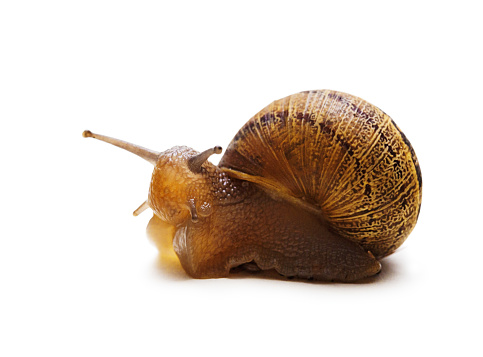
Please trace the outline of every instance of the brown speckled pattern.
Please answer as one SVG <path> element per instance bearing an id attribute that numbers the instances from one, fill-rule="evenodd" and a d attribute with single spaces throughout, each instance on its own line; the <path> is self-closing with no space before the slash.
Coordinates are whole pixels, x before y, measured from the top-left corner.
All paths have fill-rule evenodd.
<path id="1" fill-rule="evenodd" d="M 414 227 L 420 210 L 422 186 L 421 174 L 416 156 L 409 142 L 390 117 L 376 107 L 359 98 L 340 92 L 322 90 L 299 93 L 274 102 L 261 111 L 245 124 L 230 144 L 219 166 L 262 177 L 287 191 L 295 197 L 311 204 L 318 209 L 333 231 L 361 245 L 365 250 L 370 251 L 377 257 L 383 257 L 391 253 L 402 244 Z"/>
<path id="2" fill-rule="evenodd" d="M 242 188 L 243 183 L 239 180 L 234 179 L 230 178 L 227 174 L 219 170 L 210 170 L 203 167 L 203 172 L 206 173 L 212 183 L 211 190 L 213 197 L 215 198 L 218 205 L 229 204 L 237 203 L 238 202 L 246 197 L 246 193 Z"/>

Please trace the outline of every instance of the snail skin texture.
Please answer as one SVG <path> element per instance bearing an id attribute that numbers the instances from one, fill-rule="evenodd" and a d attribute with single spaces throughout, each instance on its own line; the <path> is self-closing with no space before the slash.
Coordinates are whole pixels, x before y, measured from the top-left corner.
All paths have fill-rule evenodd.
<path id="1" fill-rule="evenodd" d="M 177 146 L 160 153 L 115 139 L 85 131 L 83 136 L 97 138 L 135 153 L 155 165 L 148 198 L 133 214 L 138 214 L 149 207 L 157 218 L 172 226 L 174 233 L 172 244 L 184 270 L 194 278 L 225 278 L 233 268 L 242 266 L 252 271 L 274 269 L 283 276 L 322 280 L 353 281 L 374 275 L 381 270 L 380 259 L 394 252 L 406 239 L 414 227 L 419 214 L 422 194 L 422 180 L 418 161 L 409 141 L 390 117 L 378 108 L 355 96 L 330 90 L 302 92 L 273 102 L 248 121 L 233 138 L 217 167 L 207 160 L 210 155 L 222 152 L 221 146 L 199 153 L 185 146 Z"/>

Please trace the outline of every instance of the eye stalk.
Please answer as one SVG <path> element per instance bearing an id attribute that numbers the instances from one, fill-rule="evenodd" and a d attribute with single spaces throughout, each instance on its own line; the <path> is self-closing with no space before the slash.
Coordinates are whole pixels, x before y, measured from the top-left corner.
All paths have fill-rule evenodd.
<path id="1" fill-rule="evenodd" d="M 98 140 L 103 141 L 123 149 L 132 153 L 144 159 L 154 165 L 156 165 L 160 155 L 160 153 L 153 150 L 148 149 L 141 146 L 107 136 L 99 134 L 93 133 L 89 130 L 85 130 L 82 134 L 84 138 L 94 138 Z M 137 216 L 146 210 L 149 206 L 148 201 L 144 201 L 133 213 L 133 215 Z"/>
<path id="2" fill-rule="evenodd" d="M 194 156 L 188 160 L 188 166 L 191 172 L 195 173 L 196 174 L 201 173 L 201 169 L 202 165 L 211 155 L 215 154 L 219 154 L 223 151 L 221 146 L 216 146 L 213 148 L 211 148 L 195 156 Z"/>
<path id="3" fill-rule="evenodd" d="M 86 138 L 91 137 L 108 143 L 128 151 L 144 159 L 154 165 L 155 165 L 159 157 L 160 153 L 143 147 L 138 145 L 126 142 L 125 141 L 102 135 L 94 133 L 88 130 L 85 130 L 82 135 Z"/>

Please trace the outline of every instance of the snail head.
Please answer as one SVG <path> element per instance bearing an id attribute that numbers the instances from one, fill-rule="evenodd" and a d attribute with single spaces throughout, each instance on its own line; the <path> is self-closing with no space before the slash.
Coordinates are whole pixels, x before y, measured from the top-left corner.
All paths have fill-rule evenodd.
<path id="1" fill-rule="evenodd" d="M 222 148 L 217 146 L 200 153 L 185 146 L 176 146 L 161 153 L 133 144 L 120 140 L 86 131 L 84 130 L 83 137 L 92 137 L 122 148 L 139 156 L 151 163 L 154 167 L 147 201 L 142 204 L 133 214 L 138 215 L 149 206 L 159 218 L 168 223 L 175 226 L 186 224 L 190 220 L 195 223 L 202 217 L 210 216 L 213 204 L 211 175 L 217 168 L 207 160 L 212 154 L 221 154 Z"/>
<path id="2" fill-rule="evenodd" d="M 176 146 L 160 154 L 152 175 L 148 201 L 150 206 L 158 217 L 175 226 L 181 225 L 189 219 L 195 223 L 202 217 L 210 215 L 212 211 L 213 198 L 212 193 L 211 173 L 215 170 L 215 166 L 206 160 L 214 153 L 221 153 L 221 147 L 216 147 L 199 153 L 192 149 L 184 146 Z"/>

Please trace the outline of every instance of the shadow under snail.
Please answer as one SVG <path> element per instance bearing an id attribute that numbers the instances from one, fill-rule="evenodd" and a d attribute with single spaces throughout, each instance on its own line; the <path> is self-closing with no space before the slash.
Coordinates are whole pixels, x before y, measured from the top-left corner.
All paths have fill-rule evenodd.
<path id="1" fill-rule="evenodd" d="M 119 140 L 85 131 L 82 136 L 96 138 L 127 150 L 154 164 L 148 198 L 133 214 L 138 214 L 150 207 L 159 219 L 175 227 L 173 247 L 185 271 L 194 278 L 217 278 L 227 276 L 232 268 L 242 266 L 264 270 L 273 269 L 285 276 L 320 280 L 353 281 L 374 275 L 381 270 L 380 259 L 394 252 L 406 239 L 416 224 L 421 205 L 422 181 L 418 161 L 409 141 L 390 117 L 378 108 L 355 96 L 330 90 L 318 90 L 298 93 L 273 102 L 248 121 L 234 137 L 217 167 L 207 160 L 211 155 L 221 153 L 222 148 L 217 146 L 201 153 L 184 146 L 177 146 L 160 153 Z"/>

